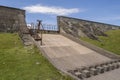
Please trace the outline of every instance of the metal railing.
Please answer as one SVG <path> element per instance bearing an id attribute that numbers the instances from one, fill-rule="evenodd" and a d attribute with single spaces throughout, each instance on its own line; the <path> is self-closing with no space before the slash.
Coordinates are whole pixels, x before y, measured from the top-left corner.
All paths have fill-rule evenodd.
<path id="1" fill-rule="evenodd" d="M 44 30 L 49 31 L 58 31 L 58 29 L 57 25 L 49 24 L 43 24 Z M 42 28 L 41 30 L 43 30 Z"/>
<path id="2" fill-rule="evenodd" d="M 59 30 L 58 26 L 53 24 L 48 24 L 45 23 L 41 24 L 41 25 L 39 29 L 40 31 L 49 32 L 59 32 Z M 28 25 L 30 25 L 29 28 L 34 29 L 38 29 L 38 25 L 36 25 L 32 23 L 30 24 Z"/>
<path id="3" fill-rule="evenodd" d="M 41 20 L 37 20 L 37 24 L 32 23 L 28 25 L 28 27 L 30 31 L 31 36 L 37 41 L 41 41 L 41 46 L 42 44 L 43 33 L 48 33 L 50 32 L 57 33 L 55 32 L 59 33 L 59 30 L 57 26 L 52 24 L 46 24 L 44 23 L 43 25 Z M 39 35 L 40 33 L 40 37 Z"/>

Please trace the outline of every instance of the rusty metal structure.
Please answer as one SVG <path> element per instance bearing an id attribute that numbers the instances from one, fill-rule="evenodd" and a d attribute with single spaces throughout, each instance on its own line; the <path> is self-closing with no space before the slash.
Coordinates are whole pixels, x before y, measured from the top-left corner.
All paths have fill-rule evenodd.
<path id="1" fill-rule="evenodd" d="M 37 25 L 34 25 L 34 23 L 31 24 L 31 27 L 33 28 L 29 29 L 30 36 L 31 35 L 34 39 L 36 41 L 41 41 L 41 46 L 42 44 L 43 33 L 46 34 L 47 33 L 51 33 L 49 34 L 54 33 L 59 33 L 60 32 L 59 29 L 56 29 L 59 27 L 55 26 L 54 26 L 47 24 L 49 26 L 46 27 L 43 23 L 42 25 L 42 20 L 37 20 Z"/>
<path id="2" fill-rule="evenodd" d="M 33 29 L 29 29 L 30 34 L 34 39 L 36 41 L 41 41 L 41 46 L 42 44 L 42 37 L 43 31 L 39 30 L 42 28 L 44 29 L 42 25 L 42 21 L 41 20 L 37 20 L 38 23 L 36 27 L 38 27 L 34 29 L 33 27 Z M 40 32 L 40 37 L 39 35 Z"/>

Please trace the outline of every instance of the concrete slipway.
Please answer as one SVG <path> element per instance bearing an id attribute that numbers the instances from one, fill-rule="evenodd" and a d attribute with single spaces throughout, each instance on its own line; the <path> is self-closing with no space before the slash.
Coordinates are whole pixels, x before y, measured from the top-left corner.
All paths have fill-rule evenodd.
<path id="1" fill-rule="evenodd" d="M 67 71 L 76 69 L 77 68 L 82 68 L 84 66 L 88 66 L 96 64 L 100 64 L 102 63 L 111 61 L 112 59 L 103 55 L 102 55 L 97 52 L 82 45 L 71 40 L 66 37 L 62 36 L 64 35 L 56 34 L 43 34 L 43 44 L 41 47 L 40 42 L 36 42 L 37 46 L 40 48 L 43 53 L 43 55 L 45 55 L 52 64 L 58 69 L 62 71 L 67 73 Z M 103 74 L 98 75 L 88 78 L 83 79 L 85 80 L 120 80 L 120 69 L 116 69 L 111 71 L 110 71 Z"/>

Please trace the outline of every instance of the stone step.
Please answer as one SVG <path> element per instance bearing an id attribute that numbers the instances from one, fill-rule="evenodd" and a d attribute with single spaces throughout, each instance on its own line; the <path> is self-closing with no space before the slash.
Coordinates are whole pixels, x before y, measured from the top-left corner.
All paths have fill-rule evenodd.
<path id="1" fill-rule="evenodd" d="M 84 65 L 82 68 L 77 68 L 74 70 L 72 70 L 68 71 L 68 72 L 77 77 L 79 77 L 77 78 L 84 80 L 82 79 L 88 78 L 92 76 L 94 76 L 105 73 L 105 72 L 112 71 L 112 70 L 120 68 L 120 60 L 114 60 L 107 62 L 103 63 L 90 66 L 85 67 Z"/>

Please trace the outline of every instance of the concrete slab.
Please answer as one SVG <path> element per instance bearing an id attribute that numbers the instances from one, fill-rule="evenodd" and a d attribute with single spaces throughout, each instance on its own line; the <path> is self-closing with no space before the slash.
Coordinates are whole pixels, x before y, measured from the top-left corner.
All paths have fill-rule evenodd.
<path id="1" fill-rule="evenodd" d="M 111 59 L 100 54 L 86 47 L 71 40 L 61 35 L 57 34 L 44 34 L 43 37 L 43 44 L 44 45 L 40 46 L 43 51 L 46 52 L 43 54 L 47 55 L 54 64 L 55 66 L 61 70 L 66 70 L 64 71 L 71 70 L 77 68 L 79 68 L 83 66 L 85 66 L 97 64 L 105 62 L 112 60 Z"/>

